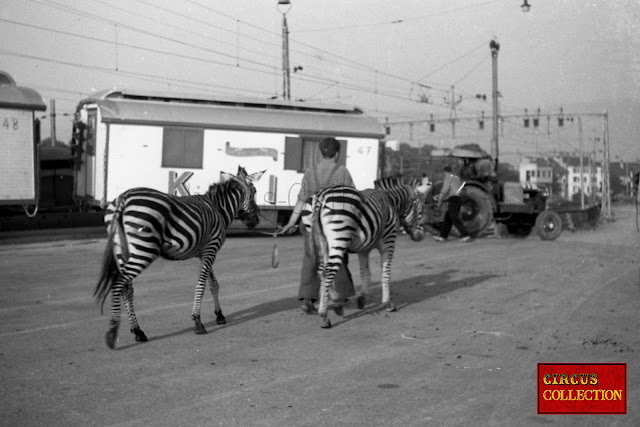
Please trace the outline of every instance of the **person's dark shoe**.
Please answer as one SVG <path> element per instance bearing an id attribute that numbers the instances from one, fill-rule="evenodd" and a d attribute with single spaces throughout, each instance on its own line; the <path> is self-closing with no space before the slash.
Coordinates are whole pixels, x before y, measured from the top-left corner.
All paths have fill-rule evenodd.
<path id="1" fill-rule="evenodd" d="M 341 316 L 345 315 L 344 314 L 344 310 L 342 305 L 335 305 L 334 304 L 333 309 L 336 315 Z"/>
<path id="2" fill-rule="evenodd" d="M 317 310 L 311 301 L 305 300 L 304 300 L 300 308 L 300 309 L 303 313 L 310 314 L 317 314 Z"/>
<path id="3" fill-rule="evenodd" d="M 445 242 L 446 240 L 446 239 L 440 236 L 436 235 L 435 235 L 433 236 L 432 236 L 435 241 L 441 242 Z"/>

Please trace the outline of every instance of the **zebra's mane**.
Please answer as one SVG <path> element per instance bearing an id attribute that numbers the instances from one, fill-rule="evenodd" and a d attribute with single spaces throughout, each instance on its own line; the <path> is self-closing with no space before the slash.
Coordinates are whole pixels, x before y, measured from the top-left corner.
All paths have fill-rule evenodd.
<path id="1" fill-rule="evenodd" d="M 374 187 L 377 188 L 386 189 L 392 187 L 399 187 L 405 184 L 403 182 L 403 175 L 397 175 L 399 176 L 380 178 L 374 182 Z"/>
<path id="2" fill-rule="evenodd" d="M 410 185 L 404 183 L 402 175 L 391 177 L 387 177 L 379 179 L 374 182 L 374 186 L 376 189 L 386 191 L 389 197 L 395 206 L 399 213 L 403 211 L 411 204 L 411 202 L 413 191 Z"/>
<path id="3" fill-rule="evenodd" d="M 234 179 L 230 179 L 222 183 L 215 183 L 210 185 L 209 189 L 207 193 L 208 197 L 212 199 L 216 199 L 221 196 L 228 194 L 233 191 L 239 189 L 241 193 L 244 193 L 244 189 L 241 183 Z"/>

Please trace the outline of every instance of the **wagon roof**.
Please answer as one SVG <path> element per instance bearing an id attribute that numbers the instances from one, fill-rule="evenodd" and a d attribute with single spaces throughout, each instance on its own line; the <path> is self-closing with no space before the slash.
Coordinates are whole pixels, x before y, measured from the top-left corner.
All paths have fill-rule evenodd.
<path id="1" fill-rule="evenodd" d="M 199 95 L 187 95 L 183 96 L 131 91 L 105 91 L 80 102 L 78 109 L 87 104 L 95 104 L 100 108 L 102 120 L 107 123 L 121 123 L 159 125 L 188 126 L 221 129 L 272 132 L 292 132 L 304 134 L 330 134 L 378 138 L 383 138 L 385 134 L 383 127 L 379 121 L 366 115 L 357 107 L 338 104 L 326 104 L 238 97 L 206 97 Z"/>
<path id="2" fill-rule="evenodd" d="M 40 95 L 34 90 L 29 88 L 7 84 L 0 84 L 0 107 L 9 108 L 35 110 L 42 111 L 46 109 L 46 107 Z"/>
<path id="3" fill-rule="evenodd" d="M 473 158 L 477 159 L 490 158 L 490 156 L 485 153 L 480 152 L 466 149 L 457 149 L 459 148 L 452 149 L 448 149 L 444 148 L 442 149 L 434 149 L 431 153 L 431 157 L 445 157 L 468 158 Z"/>

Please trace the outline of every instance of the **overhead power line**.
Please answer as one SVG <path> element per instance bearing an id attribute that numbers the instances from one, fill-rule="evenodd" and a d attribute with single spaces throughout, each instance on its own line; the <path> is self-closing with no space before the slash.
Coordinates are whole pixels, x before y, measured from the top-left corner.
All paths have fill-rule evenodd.
<path id="1" fill-rule="evenodd" d="M 353 69 L 375 74 L 375 83 L 366 84 L 367 80 L 348 76 L 341 76 L 337 79 L 333 76 L 323 76 L 312 72 L 313 68 L 305 68 L 305 72 L 295 75 L 295 81 L 327 85 L 319 91 L 315 89 L 315 94 L 324 92 L 332 87 L 364 94 L 370 94 L 413 103 L 418 102 L 406 94 L 410 89 L 393 89 L 385 83 L 380 84 L 377 77 L 383 77 L 423 88 L 427 90 L 448 93 L 448 89 L 439 88 L 432 85 L 419 83 L 412 79 L 386 72 L 334 54 L 328 51 L 293 40 L 297 45 L 314 51 L 313 55 L 303 51 L 298 52 L 318 60 L 318 52 L 323 55 L 319 60 L 346 66 Z M 238 62 L 239 53 L 234 54 L 207 48 L 191 43 L 128 25 L 88 12 L 52 1 L 29 0 L 38 4 L 54 8 L 124 29 L 203 51 L 226 58 L 229 62 L 220 61 L 139 46 L 119 41 L 118 46 L 191 60 L 228 67 L 240 67 L 252 72 L 258 72 L 273 76 L 277 75 L 277 70 L 273 65 L 243 57 L 241 66 Z M 239 30 L 232 31 L 197 18 L 141 0 L 145 4 L 150 7 L 224 31 L 240 36 Z M 18 25 L 23 25 L 38 29 L 99 42 L 113 44 L 113 41 L 85 35 L 75 34 L 67 31 L 51 29 L 13 21 L 3 20 Z M 190 0 L 186 0 L 190 3 L 234 21 L 242 22 L 246 25 L 276 36 L 273 32 L 240 20 L 209 7 Z M 197 33 L 157 19 L 145 19 L 193 34 Z M 146 78 L 153 81 L 159 81 L 160 77 L 130 72 L 126 74 L 142 79 Z M 187 84 L 196 85 L 200 83 L 177 79 L 171 79 L 164 77 L 163 82 L 178 82 L 183 85 Z M 479 49 L 481 45 L 445 64 L 445 66 L 464 58 Z M 435 102 L 429 102 L 428 107 L 447 108 L 443 105 Z M 117 10 L 133 14 L 133 12 L 123 8 L 114 6 Z M 464 79 L 482 64 L 478 64 L 465 75 Z M 103 72 L 112 71 L 103 67 L 99 67 Z M 224 87 L 231 90 L 243 90 L 235 88 Z M 252 38 L 264 43 L 264 39 Z M 244 64 L 255 64 L 254 68 Z M 73 66 L 82 66 L 82 64 L 73 64 Z"/>
<path id="2" fill-rule="evenodd" d="M 214 88 L 229 89 L 240 92 L 244 92 L 256 94 L 260 94 L 266 97 L 272 94 L 240 88 L 212 84 L 204 82 L 197 82 L 185 79 L 169 78 L 158 76 L 154 76 L 120 69 L 117 71 L 111 68 L 92 65 L 80 64 L 67 61 L 58 60 L 31 55 L 24 54 L 0 49 L 0 54 L 34 60 L 41 61 L 74 67 L 83 69 L 111 74 L 123 74 L 134 78 L 167 84 L 176 82 L 194 85 L 195 84 L 202 88 L 205 87 Z"/>
<path id="3" fill-rule="evenodd" d="M 116 25 L 120 28 L 124 28 L 128 30 L 142 34 L 151 36 L 180 45 L 189 47 L 218 55 L 236 60 L 236 55 L 196 45 L 149 31 L 140 29 L 129 25 L 124 24 L 105 18 L 78 10 L 70 7 L 58 5 L 57 3 L 48 3 L 37 0 L 29 0 L 33 2 L 55 8 L 58 6 L 67 12 L 86 17 L 107 23 L 111 25 Z M 246 62 L 270 68 L 272 68 L 272 65 L 263 63 L 256 61 L 245 59 Z"/>
<path id="4" fill-rule="evenodd" d="M 398 18 L 390 20 L 381 21 L 373 23 L 353 25 L 334 27 L 330 27 L 302 30 L 296 32 L 320 32 L 341 30 L 376 26 L 377 27 L 381 26 L 402 24 L 407 22 L 427 19 L 454 13 L 469 9 L 502 2 L 503 3 L 510 0 L 492 0 L 481 3 L 473 4 L 456 8 L 449 9 L 444 11 L 431 14 L 415 16 L 404 18 Z"/>
<path id="5" fill-rule="evenodd" d="M 213 41 L 216 43 L 229 45 L 229 42 L 215 38 L 201 32 L 194 31 L 190 29 L 164 21 L 151 16 L 142 16 L 138 13 L 127 9 L 110 4 L 103 3 L 105 1 L 93 0 L 88 0 L 90 1 L 103 6 L 107 6 L 110 8 L 122 11 L 129 14 L 163 26 L 164 27 L 172 28 L 185 33 L 193 35 L 205 39 Z M 270 56 L 263 50 L 256 50 L 243 47 L 243 50 L 259 56 Z M 214 28 L 229 32 L 232 31 L 210 24 Z M 265 42 L 264 40 L 254 39 L 257 41 Z M 274 43 L 273 47 L 280 47 Z M 244 37 L 250 37 L 243 34 L 242 35 Z M 150 4 L 150 6 L 155 7 L 157 6 Z"/>

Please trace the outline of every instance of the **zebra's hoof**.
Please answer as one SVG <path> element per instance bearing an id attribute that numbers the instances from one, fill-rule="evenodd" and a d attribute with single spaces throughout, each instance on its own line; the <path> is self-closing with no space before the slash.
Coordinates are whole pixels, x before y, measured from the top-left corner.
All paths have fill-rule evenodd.
<path id="1" fill-rule="evenodd" d="M 364 309 L 366 301 L 366 297 L 363 295 L 361 295 L 357 297 L 357 306 L 360 310 Z"/>
<path id="2" fill-rule="evenodd" d="M 389 302 L 385 304 L 385 308 L 387 312 L 393 312 L 397 310 L 396 306 L 393 303 Z"/>
<path id="3" fill-rule="evenodd" d="M 216 316 L 216 322 L 219 326 L 220 325 L 226 324 L 226 318 L 222 313 L 221 311 L 219 312 L 215 312 Z"/>
<path id="4" fill-rule="evenodd" d="M 105 338 L 106 344 L 110 349 L 114 349 L 117 338 L 117 327 L 111 329 L 106 333 Z"/>
<path id="5" fill-rule="evenodd" d="M 131 330 L 131 332 L 135 334 L 135 340 L 138 342 L 146 342 L 149 340 L 148 339 L 144 332 L 139 328 L 136 328 Z"/>
<path id="6" fill-rule="evenodd" d="M 344 314 L 344 310 L 342 305 L 334 305 L 333 308 L 334 311 L 337 316 L 343 316 Z"/>
<path id="7" fill-rule="evenodd" d="M 206 334 L 207 332 L 201 321 L 200 315 L 192 315 L 192 319 L 195 323 L 195 334 Z"/>
<path id="8" fill-rule="evenodd" d="M 325 317 L 322 319 L 321 328 L 327 329 L 332 327 L 332 325 L 330 319 L 327 317 Z"/>
<path id="9" fill-rule="evenodd" d="M 200 323 L 201 324 L 196 324 L 195 329 L 195 334 L 199 334 L 199 335 L 203 334 L 207 334 L 207 331 L 204 326 Z"/>

